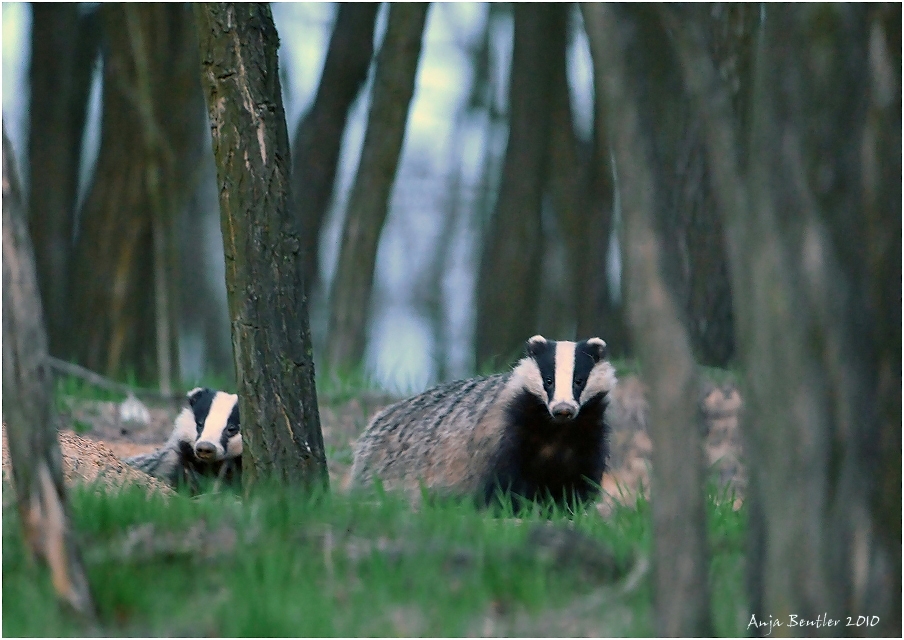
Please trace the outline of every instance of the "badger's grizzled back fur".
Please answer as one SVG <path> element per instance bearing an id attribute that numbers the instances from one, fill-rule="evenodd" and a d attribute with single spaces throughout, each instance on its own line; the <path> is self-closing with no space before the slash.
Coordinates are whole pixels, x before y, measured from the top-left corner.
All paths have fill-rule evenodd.
<path id="1" fill-rule="evenodd" d="M 203 477 L 220 478 L 229 483 L 239 481 L 241 473 L 242 442 L 240 433 L 237 395 L 205 388 L 196 388 L 187 393 L 188 407 L 184 407 L 176 419 L 174 429 L 164 446 L 154 452 L 126 458 L 125 462 L 174 486 L 185 484 L 195 491 L 199 489 L 199 480 Z"/>
<path id="2" fill-rule="evenodd" d="M 579 342 L 551 341 L 536 335 L 527 342 L 527 354 L 511 372 L 445 384 L 390 406 L 375 417 L 357 443 L 351 482 L 362 487 L 379 479 L 387 489 L 402 488 L 416 496 L 421 484 L 435 492 L 475 496 L 481 503 L 487 504 L 499 492 L 532 500 L 552 499 L 560 504 L 595 497 L 605 466 L 608 449 L 605 416 L 609 393 L 616 385 L 614 369 L 605 359 L 606 345 L 599 337 Z"/>

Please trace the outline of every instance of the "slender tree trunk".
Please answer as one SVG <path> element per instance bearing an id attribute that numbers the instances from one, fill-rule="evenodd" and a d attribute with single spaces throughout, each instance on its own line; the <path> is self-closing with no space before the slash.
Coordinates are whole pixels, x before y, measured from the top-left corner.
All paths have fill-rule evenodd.
<path id="1" fill-rule="evenodd" d="M 98 10 L 87 12 L 79 4 L 33 3 L 30 80 L 31 96 L 29 114 L 29 226 L 34 245 L 37 271 L 43 306 L 46 311 L 50 352 L 55 355 L 68 355 L 72 338 L 67 275 L 71 267 L 81 148 L 89 92 L 99 36 Z"/>
<path id="2" fill-rule="evenodd" d="M 610 239 L 614 223 L 612 170 L 604 122 L 594 128 L 592 141 L 581 141 L 576 132 L 567 75 L 567 33 L 563 30 L 557 49 L 550 52 L 556 68 L 553 75 L 550 156 L 550 193 L 560 232 L 566 248 L 567 278 L 564 289 L 568 296 L 563 309 L 551 311 L 562 316 L 559 320 L 565 326 L 555 334 L 562 338 L 599 336 L 605 338 L 611 352 L 621 355 L 627 350 L 627 335 L 621 308 L 610 303 L 606 269 Z M 561 9 L 566 18 L 573 5 L 562 5 Z M 539 307 L 549 306 L 545 299 Z M 565 29 L 567 20 L 560 24 Z"/>
<path id="3" fill-rule="evenodd" d="M 579 292 L 589 264 L 590 251 L 594 244 L 596 229 L 589 225 L 591 212 L 588 206 L 587 164 L 579 161 L 579 145 L 572 120 L 571 99 L 567 78 L 568 16 L 574 5 L 560 2 L 550 7 L 556 17 L 547 26 L 548 48 L 546 52 L 551 67 L 549 91 L 550 103 L 546 199 L 551 206 L 544 207 L 543 222 L 541 276 L 539 282 L 542 287 L 536 312 L 538 333 L 560 339 L 581 339 L 576 333 L 578 307 L 590 297 Z"/>
<path id="4" fill-rule="evenodd" d="M 510 127 L 499 193 L 494 213 L 484 237 L 477 284 L 475 343 L 476 362 L 478 367 L 513 358 L 520 350 L 525 339 L 536 332 L 542 253 L 542 200 L 546 177 L 549 138 L 551 77 L 554 71 L 550 55 L 551 41 L 549 24 L 561 19 L 560 8 L 547 3 L 527 4 L 515 3 L 514 8 L 514 37 L 509 94 Z"/>
<path id="5" fill-rule="evenodd" d="M 598 105 L 603 105 L 618 169 L 623 218 L 627 308 L 634 344 L 650 389 L 650 428 L 653 444 L 652 472 L 654 541 L 654 596 L 658 636 L 711 636 L 708 576 L 709 569 L 705 530 L 702 445 L 697 374 L 686 329 L 679 319 L 678 303 L 661 270 L 666 268 L 655 223 L 656 212 L 667 206 L 669 193 L 663 193 L 662 176 L 669 170 L 658 162 L 654 151 L 659 127 L 664 126 L 651 117 L 651 108 L 638 86 L 656 76 L 653 69 L 630 70 L 626 61 L 642 59 L 638 50 L 644 43 L 636 10 L 597 4 L 584 4 L 583 11 L 593 57 Z"/>
<path id="6" fill-rule="evenodd" d="M 328 476 L 317 402 L 308 313 L 303 280 L 303 260 L 298 220 L 291 212 L 289 141 L 280 87 L 277 52 L 279 41 L 268 4 L 207 3 L 194 5 L 200 44 L 202 85 L 206 94 L 220 197 L 221 221 L 226 262 L 226 282 L 242 422 L 244 480 L 249 487 L 268 477 L 310 488 L 328 487 Z"/>
<path id="7" fill-rule="evenodd" d="M 102 137 L 93 184 L 82 208 L 70 285 L 75 339 L 70 347 L 81 364 L 111 376 L 121 376 L 131 368 L 139 379 L 159 379 L 164 384 L 177 377 L 177 255 L 174 219 L 181 211 L 193 187 L 203 120 L 197 73 L 197 46 L 188 8 L 182 4 L 103 5 L 101 9 L 107 42 L 105 49 Z"/>
<path id="8" fill-rule="evenodd" d="M 2 133 L 2 186 L 3 322 L 3 420 L 9 447 L 16 501 L 28 548 L 47 563 L 57 595 L 77 612 L 91 619 L 94 615 L 94 607 L 87 579 L 71 529 L 61 467 L 61 455 L 51 414 L 51 380 L 47 364 L 47 341 L 33 254 L 11 149 L 4 129 Z"/>
<path id="9" fill-rule="evenodd" d="M 594 138 L 590 155 L 591 166 L 589 179 L 590 201 L 588 205 L 592 210 L 589 224 L 598 225 L 601 244 L 591 250 L 592 259 L 582 276 L 587 288 L 587 299 L 582 299 L 578 309 L 578 336 L 604 336 L 611 354 L 617 357 L 626 357 L 634 354 L 627 325 L 622 287 L 623 275 L 616 283 L 610 283 L 608 271 L 611 253 L 617 249 L 611 243 L 612 235 L 619 236 L 616 220 L 614 195 L 615 189 L 608 136 L 604 119 L 598 115 L 603 113 L 602 106 L 595 106 Z M 595 274 L 589 279 L 586 274 Z"/>
<path id="10" fill-rule="evenodd" d="M 296 209 L 301 222 L 301 235 L 304 250 L 306 290 L 310 296 L 319 285 L 319 243 L 321 231 L 332 196 L 342 140 L 350 110 L 366 80 L 373 52 L 374 29 L 379 3 L 339 3 L 336 20 L 330 41 L 319 86 L 314 102 L 299 124 L 293 142 L 293 162 L 292 178 Z"/>
<path id="11" fill-rule="evenodd" d="M 350 195 L 337 268 L 330 297 L 330 320 L 327 350 L 327 361 L 333 372 L 351 371 L 360 365 L 365 351 L 367 326 L 370 316 L 370 303 L 379 238 L 387 214 L 390 197 L 404 138 L 410 103 L 413 95 L 428 4 L 420 3 L 400 3 L 390 5 L 387 31 L 377 59 L 372 102 L 356 179 Z"/>
<path id="12" fill-rule="evenodd" d="M 749 131 L 737 129 L 730 95 L 706 55 L 703 35 L 690 22 L 675 20 L 687 81 L 706 120 L 707 142 L 729 242 L 740 351 L 745 370 L 746 434 L 751 473 L 751 548 L 748 554 L 753 614 L 759 616 L 842 619 L 865 608 L 878 618 L 879 626 L 854 632 L 900 636 L 901 569 L 900 552 L 900 332 L 901 252 L 900 231 L 900 9 L 890 33 L 870 20 L 869 8 L 851 5 L 770 7 L 757 50 Z M 886 154 L 877 143 L 877 120 L 887 127 L 879 136 L 891 139 L 894 151 Z M 740 141 L 750 141 L 746 167 L 737 159 Z M 886 91 L 889 98 L 877 100 L 876 120 L 869 121 L 869 102 Z M 879 487 L 889 487 L 898 500 L 876 499 Z M 891 459 L 880 451 L 879 443 L 898 445 Z M 893 167 L 887 174 L 876 168 L 887 162 Z M 794 634 L 796 629 L 776 627 L 779 633 Z"/>

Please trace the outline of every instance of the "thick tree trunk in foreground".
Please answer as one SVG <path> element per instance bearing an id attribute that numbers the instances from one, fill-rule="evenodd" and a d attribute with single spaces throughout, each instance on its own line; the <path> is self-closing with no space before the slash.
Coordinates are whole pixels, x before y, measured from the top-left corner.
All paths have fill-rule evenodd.
<path id="1" fill-rule="evenodd" d="M 16 500 L 26 542 L 31 551 L 44 559 L 49 567 L 54 587 L 59 597 L 80 614 L 93 618 L 94 608 L 85 572 L 71 530 L 63 482 L 60 450 L 51 416 L 51 379 L 47 365 L 47 342 L 33 255 L 11 149 L 4 130 L 2 136 L 2 171 L 3 335 L 3 420 L 8 441 Z"/>
<path id="2" fill-rule="evenodd" d="M 31 97 L 29 113 L 29 226 L 35 252 L 37 273 L 46 317 L 50 352 L 57 356 L 68 355 L 72 320 L 69 304 L 69 281 L 66 275 L 70 273 L 82 142 L 89 92 L 99 36 L 98 9 L 87 11 L 78 3 L 33 3 L 30 81 Z"/>
<path id="3" fill-rule="evenodd" d="M 319 241 L 324 220 L 331 201 L 343 136 L 349 112 L 366 80 L 373 52 L 374 29 L 379 3 L 339 3 L 336 20 L 326 57 L 317 94 L 311 107 L 299 123 L 292 146 L 293 152 L 292 185 L 297 214 L 301 222 L 301 237 L 303 244 L 305 287 L 310 296 L 319 285 Z"/>
<path id="4" fill-rule="evenodd" d="M 901 198 L 900 7 L 887 25 L 869 17 L 874 8 L 852 5 L 770 6 L 756 58 L 749 130 L 738 127 L 730 95 L 706 55 L 703 35 L 681 20 L 674 19 L 688 83 L 706 120 L 707 145 L 729 242 L 740 353 L 745 370 L 745 430 L 750 467 L 751 548 L 748 554 L 753 615 L 787 621 L 790 614 L 815 621 L 818 614 L 845 624 L 847 616 L 876 615 L 880 625 L 853 633 L 900 636 L 901 630 L 901 439 Z M 750 146 L 746 166 L 739 161 L 738 146 L 747 139 Z M 797 635 L 797 628 L 775 627 L 778 634 Z"/>
<path id="5" fill-rule="evenodd" d="M 398 3 L 390 5 L 387 31 L 377 59 L 371 108 L 356 178 L 349 199 L 338 263 L 330 295 L 330 318 L 327 351 L 327 361 L 333 372 L 352 371 L 361 364 L 364 355 L 376 258 L 380 235 L 385 221 L 405 133 L 410 104 L 413 96 L 428 3 Z"/>
<path id="6" fill-rule="evenodd" d="M 477 283 L 476 305 L 475 352 L 477 366 L 505 364 L 519 353 L 525 340 L 537 331 L 537 308 L 542 257 L 542 232 L 541 213 L 548 155 L 551 90 L 554 65 L 549 47 L 554 46 L 549 27 L 550 21 L 561 20 L 560 7 L 545 3 L 529 4 L 515 3 L 514 8 L 514 35 L 509 94 L 509 134 L 496 207 L 485 233 Z"/>
<path id="7" fill-rule="evenodd" d="M 655 217 L 668 201 L 661 185 L 665 168 L 656 161 L 654 142 L 658 123 L 650 117 L 652 112 L 638 87 L 649 74 L 629 74 L 626 60 L 638 59 L 640 27 L 634 9 L 597 4 L 584 4 L 583 11 L 593 57 L 598 104 L 603 105 L 617 164 L 623 216 L 627 309 L 635 347 L 650 391 L 650 429 L 653 445 L 652 473 L 654 541 L 654 596 L 658 636 L 711 636 L 708 576 L 709 568 L 705 529 L 702 444 L 696 368 L 685 327 L 681 324 L 674 293 L 663 274 L 662 238 L 657 237 Z"/>
<path id="8" fill-rule="evenodd" d="M 303 259 L 297 219 L 290 208 L 290 152 L 278 71 L 278 37 L 268 4 L 208 3 L 194 5 L 200 42 L 202 83 L 207 100 L 220 195 L 221 221 L 226 262 L 226 278 L 243 436 L 243 472 L 247 487 L 268 477 L 311 488 L 328 486 L 328 476 L 317 403 L 309 323 L 303 280 Z"/>

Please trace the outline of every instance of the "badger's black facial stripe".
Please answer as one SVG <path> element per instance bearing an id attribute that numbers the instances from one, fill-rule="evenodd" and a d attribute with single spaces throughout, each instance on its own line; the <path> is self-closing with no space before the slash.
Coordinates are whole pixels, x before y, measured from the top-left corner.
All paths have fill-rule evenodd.
<path id="1" fill-rule="evenodd" d="M 539 343 L 535 342 L 528 345 L 538 345 L 539 349 L 536 350 L 531 354 L 538 367 L 544 388 L 548 396 L 548 400 L 552 399 L 555 388 L 555 369 L 556 365 L 555 354 L 556 356 L 555 342 L 549 342 Z"/>
<path id="2" fill-rule="evenodd" d="M 225 428 L 223 432 L 222 443 L 224 449 L 228 447 L 228 440 L 239 433 L 240 429 L 238 406 L 237 402 L 231 412 Z"/>
<path id="3" fill-rule="evenodd" d="M 541 336 L 537 335 L 529 339 L 526 345 L 526 354 L 531 357 L 536 357 L 545 351 L 550 350 L 550 347 L 554 347 L 554 342 L 547 341 L 546 339 Z"/>
<path id="4" fill-rule="evenodd" d="M 196 424 L 203 425 L 204 422 L 210 411 L 211 405 L 216 394 L 216 392 L 210 389 L 203 389 L 190 398 L 189 402 L 195 417 Z"/>
<path id="5" fill-rule="evenodd" d="M 583 351 L 590 355 L 594 360 L 594 362 L 598 362 L 604 359 L 607 354 L 607 347 L 604 341 L 598 338 L 592 338 L 578 343 L 577 348 L 578 351 Z"/>
<path id="6" fill-rule="evenodd" d="M 198 401 L 201 398 L 206 395 L 214 395 L 215 391 L 211 389 L 207 388 L 194 388 L 187 394 L 187 398 L 189 405 L 193 407 Z"/>
<path id="7" fill-rule="evenodd" d="M 573 385 L 573 391 L 575 399 L 579 399 L 586 385 L 589 376 L 593 368 L 599 361 L 600 354 L 599 346 L 594 344 L 587 344 L 585 340 L 576 345 L 575 354 Z"/>

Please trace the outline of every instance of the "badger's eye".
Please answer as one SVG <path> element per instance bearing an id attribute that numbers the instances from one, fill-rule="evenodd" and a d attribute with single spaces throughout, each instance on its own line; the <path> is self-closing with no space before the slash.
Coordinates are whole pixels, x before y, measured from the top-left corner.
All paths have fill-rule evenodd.
<path id="1" fill-rule="evenodd" d="M 197 433 L 200 435 L 203 430 L 203 422 L 196 422 Z"/>
<path id="2" fill-rule="evenodd" d="M 239 432 L 239 425 L 229 424 L 225 430 L 227 437 L 231 437 L 237 435 Z"/>
<path id="3" fill-rule="evenodd" d="M 552 385 L 553 381 L 552 377 L 548 376 L 544 377 L 544 383 L 547 387 Z"/>
<path id="4" fill-rule="evenodd" d="M 587 381 L 583 378 L 576 378 L 574 381 L 574 385 L 577 387 L 583 387 Z"/>

